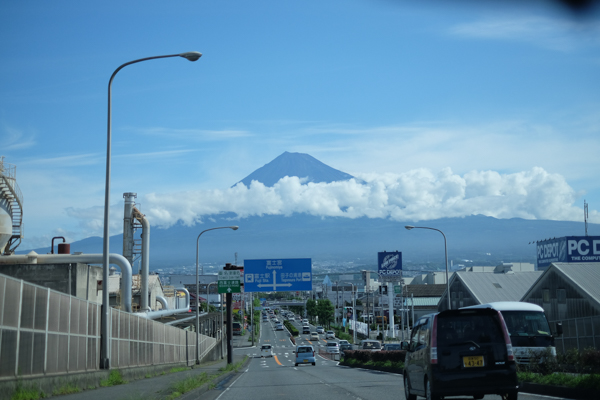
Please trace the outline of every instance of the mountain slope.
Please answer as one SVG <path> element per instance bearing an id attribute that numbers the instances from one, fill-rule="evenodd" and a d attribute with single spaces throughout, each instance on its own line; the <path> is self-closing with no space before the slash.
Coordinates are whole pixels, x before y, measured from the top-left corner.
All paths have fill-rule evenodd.
<path id="1" fill-rule="evenodd" d="M 247 186 L 254 180 L 262 183 L 266 186 L 271 187 L 282 178 L 286 176 L 296 176 L 300 178 L 307 178 L 309 182 L 313 182 L 317 183 L 322 182 L 326 183 L 351 179 L 353 176 L 330 167 L 311 156 L 303 153 L 291 153 L 286 151 L 264 166 L 259 168 L 243 179 L 240 182 Z"/>
<path id="2" fill-rule="evenodd" d="M 201 262 L 212 262 L 217 263 L 234 262 L 234 254 L 238 254 L 240 263 L 245 259 L 286 258 L 311 258 L 317 262 L 354 262 L 375 266 L 378 251 L 402 251 L 404 263 L 433 263 L 441 267 L 444 262 L 444 240 L 439 233 L 421 229 L 408 231 L 403 228 L 406 224 L 433 227 L 443 230 L 447 238 L 449 260 L 458 265 L 466 259 L 471 260 L 477 265 L 495 265 L 500 262 L 536 262 L 536 246 L 528 242 L 554 237 L 583 235 L 583 224 L 578 222 L 526 220 L 522 219 L 498 219 L 479 215 L 462 218 L 448 218 L 414 223 L 410 221 L 402 222 L 380 219 L 359 218 L 353 219 L 338 217 L 324 218 L 297 213 L 289 217 L 270 215 L 237 219 L 231 214 L 210 216 L 204 224 L 189 227 L 179 224 L 168 229 L 151 229 L 150 269 L 195 265 L 196 237 L 201 230 L 219 226 L 239 225 L 239 231 L 216 230 L 202 236 L 199 242 L 199 255 Z M 95 237 L 71 243 L 71 252 L 102 253 L 102 238 Z M 111 253 L 121 253 L 123 235 L 114 235 L 110 241 Z M 589 224 L 590 235 L 600 234 L 600 224 Z M 38 253 L 48 253 L 50 248 L 36 249 Z"/>

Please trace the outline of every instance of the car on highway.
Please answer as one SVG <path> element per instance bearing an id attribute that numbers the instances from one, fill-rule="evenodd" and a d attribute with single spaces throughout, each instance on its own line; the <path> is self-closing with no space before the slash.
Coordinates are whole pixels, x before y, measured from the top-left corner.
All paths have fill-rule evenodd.
<path id="1" fill-rule="evenodd" d="M 338 343 L 339 345 L 346 344 L 351 344 L 346 340 L 340 339 L 339 341 L 338 339 Z"/>
<path id="2" fill-rule="evenodd" d="M 339 349 L 341 354 L 343 355 L 344 351 L 349 350 L 353 350 L 353 345 L 347 342 L 345 343 L 338 343 L 339 345 Z"/>
<path id="3" fill-rule="evenodd" d="M 281 323 L 277 323 L 275 327 L 275 330 L 284 330 L 283 324 Z"/>
<path id="4" fill-rule="evenodd" d="M 325 333 L 325 331 L 323 327 L 321 326 L 317 326 L 316 329 L 317 333 L 321 334 Z"/>
<path id="5" fill-rule="evenodd" d="M 340 352 L 339 346 L 337 342 L 333 341 L 330 341 L 326 343 L 326 351 L 329 353 L 335 354 L 339 354 Z"/>
<path id="6" fill-rule="evenodd" d="M 310 334 L 310 326 L 306 325 L 305 324 L 302 328 L 302 334 Z"/>
<path id="7" fill-rule="evenodd" d="M 308 325 L 308 320 L 307 319 L 303 319 L 302 322 L 304 325 Z"/>
<path id="8" fill-rule="evenodd" d="M 272 348 L 273 347 L 269 344 L 263 344 L 261 347 L 261 357 L 273 357 Z"/>
<path id="9" fill-rule="evenodd" d="M 383 345 L 383 351 L 396 351 L 401 350 L 401 344 L 399 343 L 389 343 Z"/>
<path id="10" fill-rule="evenodd" d="M 288 317 L 289 321 L 294 321 L 295 319 L 296 318 L 292 315 L 291 315 Z"/>
<path id="11" fill-rule="evenodd" d="M 319 336 L 317 332 L 311 332 L 310 335 L 310 340 L 314 340 L 317 341 L 319 340 Z"/>
<path id="12" fill-rule="evenodd" d="M 452 396 L 471 396 L 476 399 L 480 399 L 489 394 L 501 395 L 504 400 L 518 400 L 518 381 L 516 371 L 516 362 L 510 337 L 502 314 L 493 308 L 448 310 L 435 314 L 429 314 L 421 317 L 412 328 L 409 347 L 406 354 L 405 365 L 403 373 L 406 400 L 416 400 L 416 396 L 424 396 L 430 399 Z"/>
<path id="13" fill-rule="evenodd" d="M 295 350 L 295 364 L 296 368 L 299 364 L 309 364 L 316 365 L 315 352 L 313 347 L 308 345 L 298 345 Z"/>
<path id="14" fill-rule="evenodd" d="M 327 331 L 325 335 L 325 339 L 335 339 L 335 335 L 334 331 L 330 331 L 332 330 L 328 331 Z"/>
<path id="15" fill-rule="evenodd" d="M 376 340 L 366 339 L 367 340 L 362 340 L 360 344 L 360 348 L 363 350 L 376 351 L 381 351 L 381 344 L 380 342 Z"/>

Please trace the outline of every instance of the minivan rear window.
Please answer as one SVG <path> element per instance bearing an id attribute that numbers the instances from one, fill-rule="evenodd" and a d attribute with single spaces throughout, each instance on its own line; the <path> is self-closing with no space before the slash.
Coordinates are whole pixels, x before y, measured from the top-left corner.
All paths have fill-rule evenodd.
<path id="1" fill-rule="evenodd" d="M 438 320 L 437 335 L 437 340 L 438 346 L 450 346 L 457 344 L 468 342 L 472 342 L 477 344 L 488 343 L 504 343 L 503 334 L 499 319 L 494 315 L 488 314 L 486 315 L 469 315 L 457 316 L 455 315 L 450 318 L 444 318 L 441 314 Z"/>
<path id="2" fill-rule="evenodd" d="M 299 347 L 298 349 L 298 353 L 308 353 L 313 351 L 311 347 Z"/>

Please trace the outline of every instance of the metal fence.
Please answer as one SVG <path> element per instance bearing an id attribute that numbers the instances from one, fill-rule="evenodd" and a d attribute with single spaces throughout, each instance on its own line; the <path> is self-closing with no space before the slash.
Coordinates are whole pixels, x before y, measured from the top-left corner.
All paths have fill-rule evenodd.
<path id="1" fill-rule="evenodd" d="M 99 369 L 101 322 L 101 305 L 87 301 L 0 274 L 0 381 L 18 377 L 56 375 L 74 372 L 94 371 Z M 196 333 L 183 330 L 112 308 L 110 315 L 111 327 L 111 368 L 117 368 L 176 363 L 194 364 L 196 359 Z M 200 360 L 216 345 L 217 339 L 200 334 Z"/>
<path id="2" fill-rule="evenodd" d="M 587 348 L 600 348 L 600 316 L 587 317 L 572 319 L 564 319 L 560 321 L 551 321 L 550 326 L 554 327 L 556 322 L 562 322 L 563 328 L 563 335 L 555 339 L 555 346 L 558 353 L 563 353 L 572 349 L 577 349 L 581 351 Z"/>

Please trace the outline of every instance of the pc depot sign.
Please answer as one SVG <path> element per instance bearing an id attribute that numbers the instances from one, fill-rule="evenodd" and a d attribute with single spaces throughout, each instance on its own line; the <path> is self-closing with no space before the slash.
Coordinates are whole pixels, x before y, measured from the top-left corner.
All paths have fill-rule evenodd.
<path id="1" fill-rule="evenodd" d="M 378 252 L 378 273 L 383 281 L 399 281 L 402 276 L 402 252 Z"/>
<path id="2" fill-rule="evenodd" d="M 600 236 L 568 236 L 566 237 L 551 239 L 537 242 L 537 259 L 538 269 L 544 269 L 554 262 L 570 263 L 593 262 L 600 262 Z"/>
<path id="3" fill-rule="evenodd" d="M 240 270 L 224 270 L 218 272 L 218 294 L 227 293 L 241 293 L 240 282 Z"/>

